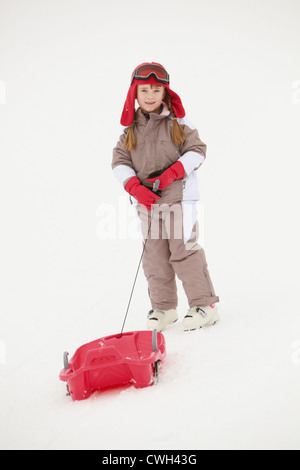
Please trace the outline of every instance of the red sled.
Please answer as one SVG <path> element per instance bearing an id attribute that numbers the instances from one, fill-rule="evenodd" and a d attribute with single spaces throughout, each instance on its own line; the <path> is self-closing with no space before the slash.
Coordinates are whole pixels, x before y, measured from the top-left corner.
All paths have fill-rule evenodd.
<path id="1" fill-rule="evenodd" d="M 133 384 L 135 388 L 144 388 L 157 383 L 160 362 L 164 360 L 166 355 L 165 340 L 163 334 L 155 331 L 145 331 L 131 332 L 104 337 L 82 346 L 76 351 L 72 359 L 68 360 L 68 353 L 64 352 L 64 367 L 59 376 L 60 380 L 67 383 L 67 391 L 74 401 L 87 399 L 95 390 L 103 390 L 126 384 Z"/>

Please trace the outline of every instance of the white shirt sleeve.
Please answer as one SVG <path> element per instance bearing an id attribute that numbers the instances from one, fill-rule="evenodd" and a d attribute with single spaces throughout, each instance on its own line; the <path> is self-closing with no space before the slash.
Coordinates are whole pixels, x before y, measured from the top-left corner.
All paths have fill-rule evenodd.
<path id="1" fill-rule="evenodd" d="M 196 152 L 190 151 L 189 151 L 179 158 L 179 160 L 182 164 L 184 167 L 186 175 L 189 176 L 195 170 L 199 168 L 205 159 L 202 155 Z"/>
<path id="2" fill-rule="evenodd" d="M 125 181 L 128 180 L 133 177 L 136 176 L 136 172 L 133 169 L 126 165 L 117 165 L 113 170 L 113 172 L 115 176 L 122 185 L 124 186 Z"/>

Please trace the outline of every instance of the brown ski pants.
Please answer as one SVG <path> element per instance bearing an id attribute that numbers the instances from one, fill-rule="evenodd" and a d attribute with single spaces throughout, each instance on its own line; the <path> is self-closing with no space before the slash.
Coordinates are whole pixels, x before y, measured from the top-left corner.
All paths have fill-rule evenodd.
<path id="1" fill-rule="evenodd" d="M 143 269 L 148 282 L 149 294 L 153 309 L 166 310 L 177 307 L 178 303 L 176 276 L 181 280 L 190 307 L 197 306 L 206 306 L 219 302 L 219 298 L 215 294 L 214 288 L 209 274 L 204 250 L 198 245 L 198 223 L 196 219 L 191 226 L 191 219 L 187 225 L 183 212 L 184 204 L 178 203 L 171 205 L 164 204 L 155 206 L 150 212 L 138 205 L 137 210 L 141 223 L 141 228 L 144 240 L 147 240 L 143 257 Z M 187 237 L 186 225 L 191 227 Z"/>

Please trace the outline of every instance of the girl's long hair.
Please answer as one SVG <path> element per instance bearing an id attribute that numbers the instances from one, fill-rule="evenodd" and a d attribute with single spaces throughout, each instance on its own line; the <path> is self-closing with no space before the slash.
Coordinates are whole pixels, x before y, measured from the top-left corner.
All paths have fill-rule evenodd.
<path id="1" fill-rule="evenodd" d="M 164 100 L 166 103 L 170 111 L 170 113 L 173 119 L 172 135 L 172 139 L 175 145 L 179 145 L 186 140 L 186 136 L 184 131 L 182 127 L 178 122 L 177 118 L 172 107 L 171 98 L 166 89 L 165 91 L 165 96 Z M 134 126 L 137 121 L 137 114 L 135 110 L 133 121 L 129 127 L 127 133 L 124 143 L 125 148 L 130 152 L 136 150 L 136 142 L 134 134 Z"/>

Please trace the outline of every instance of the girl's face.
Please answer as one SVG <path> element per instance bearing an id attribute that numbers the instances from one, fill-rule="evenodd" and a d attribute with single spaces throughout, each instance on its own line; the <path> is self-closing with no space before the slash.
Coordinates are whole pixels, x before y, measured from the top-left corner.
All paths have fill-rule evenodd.
<path id="1" fill-rule="evenodd" d="M 158 85 L 152 85 L 146 84 L 148 85 L 138 85 L 137 90 L 137 98 L 139 105 L 144 112 L 148 113 L 157 113 L 159 110 L 165 96 L 165 87 Z"/>

